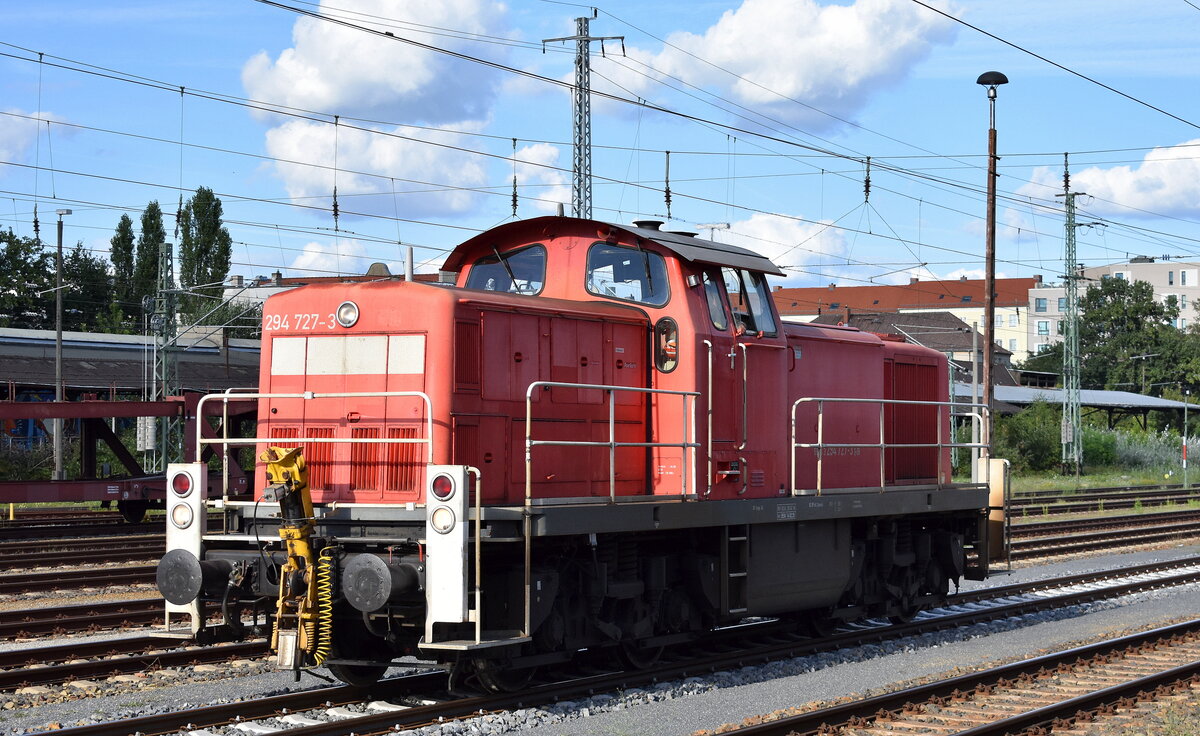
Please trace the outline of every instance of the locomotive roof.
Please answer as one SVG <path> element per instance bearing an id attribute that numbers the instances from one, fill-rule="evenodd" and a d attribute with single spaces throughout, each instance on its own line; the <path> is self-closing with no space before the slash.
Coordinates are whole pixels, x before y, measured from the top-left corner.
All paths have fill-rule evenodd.
<path id="1" fill-rule="evenodd" d="M 481 250 L 490 252 L 491 247 L 512 243 L 524 243 L 570 235 L 590 236 L 604 239 L 610 231 L 615 231 L 619 239 L 621 233 L 656 243 L 688 261 L 754 270 L 776 275 L 783 275 L 782 271 L 766 257 L 746 249 L 685 234 L 631 225 L 568 217 L 546 216 L 507 223 L 483 232 L 459 245 L 449 256 L 441 269 L 447 271 L 459 271 L 470 256 Z"/>

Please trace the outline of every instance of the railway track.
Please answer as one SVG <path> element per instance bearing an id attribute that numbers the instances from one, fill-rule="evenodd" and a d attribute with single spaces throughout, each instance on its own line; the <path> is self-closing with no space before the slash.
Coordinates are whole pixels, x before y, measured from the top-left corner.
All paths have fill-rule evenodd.
<path id="1" fill-rule="evenodd" d="M 0 640 L 10 641 L 16 638 L 49 635 L 58 635 L 152 625 L 162 621 L 164 603 L 160 597 L 113 602 L 104 602 L 52 607 L 41 606 L 23 611 L 6 613 L 0 621 Z"/>
<path id="2" fill-rule="evenodd" d="M 1200 680 L 1200 619 L 1180 624 L 1023 661 L 979 673 L 961 676 L 825 709 L 774 719 L 766 723 L 721 731 L 745 736 L 830 735 L 846 732 L 858 734 L 884 734 L 925 732 L 966 734 L 981 736 L 1048 732 L 1050 728 L 1066 728 L 1134 708 L 1137 703 L 1189 688 Z"/>
<path id="3" fill-rule="evenodd" d="M 152 564 L 119 568 L 81 569 L 62 571 L 58 570 L 46 572 L 0 575 L 0 594 L 7 594 L 51 591 L 89 587 L 125 586 L 154 583 L 156 567 Z"/>
<path id="4" fill-rule="evenodd" d="M 0 543 L 0 570 L 16 570 L 57 565 L 72 565 L 149 560 L 161 557 L 165 547 L 163 535 L 143 535 L 114 539 L 79 539 L 52 541 Z"/>
<path id="5" fill-rule="evenodd" d="M 546 673 L 546 677 L 514 694 L 456 697 L 447 693 L 445 672 L 427 672 L 386 680 L 367 690 L 345 686 L 317 689 L 245 702 L 174 712 L 62 730 L 72 736 L 119 736 L 130 733 L 152 734 L 254 721 L 260 729 L 287 729 L 289 736 L 339 736 L 392 732 L 490 712 L 530 707 L 619 689 L 642 688 L 709 672 L 858 645 L 1125 595 L 1135 592 L 1200 581 L 1200 557 L 1173 562 L 976 591 L 955 597 L 953 604 L 922 615 L 908 624 L 888 625 L 876 622 L 848 627 L 832 636 L 814 640 L 784 628 L 784 622 L 769 622 L 716 633 L 712 639 L 668 654 L 676 659 L 648 669 L 631 672 L 605 670 L 599 661 L 587 663 L 588 669 Z M 701 657 L 690 654 L 706 648 L 710 651 Z M 1106 575 L 1111 584 L 1097 584 Z M 1055 595 L 1046 592 L 1059 587 Z"/>
<path id="6" fill-rule="evenodd" d="M 1010 560 L 1024 560 L 1161 543 L 1200 536 L 1200 515 L 1189 513 L 1181 516 L 1158 514 L 1152 519 L 1142 516 L 1143 524 L 1117 525 L 1100 520 L 1082 520 L 1078 523 L 1060 523 L 1051 528 L 1039 528 L 1044 525 L 1012 525 Z"/>
<path id="7" fill-rule="evenodd" d="M 1102 493 L 1090 493 L 1068 494 L 1061 492 L 1055 496 L 1042 496 L 1030 498 L 1023 496 L 1015 496 L 1010 501 L 1010 510 L 1014 518 L 1029 514 L 1042 515 L 1077 513 L 1091 513 L 1112 510 L 1151 507 L 1175 504 L 1185 505 L 1200 500 L 1200 487 L 1185 490 L 1181 488 L 1157 488 L 1113 491 Z"/>
<path id="8" fill-rule="evenodd" d="M 258 640 L 200 648 L 178 645 L 168 639 L 142 636 L 98 642 L 78 642 L 67 645 L 0 652 L 0 690 L 9 690 L 30 685 L 59 683 L 71 680 L 144 672 L 165 667 L 175 667 L 259 657 L 267 652 L 267 641 Z"/>

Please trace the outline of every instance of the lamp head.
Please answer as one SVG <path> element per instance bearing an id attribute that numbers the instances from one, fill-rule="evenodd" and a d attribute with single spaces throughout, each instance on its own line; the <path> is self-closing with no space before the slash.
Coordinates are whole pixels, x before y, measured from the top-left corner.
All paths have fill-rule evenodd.
<path id="1" fill-rule="evenodd" d="M 1009 80 L 1003 73 L 996 71 L 989 71 L 980 75 L 977 80 L 977 84 L 988 87 L 988 98 L 994 100 L 996 97 L 996 87 L 1000 85 L 1007 84 Z"/>
<path id="2" fill-rule="evenodd" d="M 70 209 L 59 209 L 55 211 L 58 216 L 71 215 L 73 211 Z"/>

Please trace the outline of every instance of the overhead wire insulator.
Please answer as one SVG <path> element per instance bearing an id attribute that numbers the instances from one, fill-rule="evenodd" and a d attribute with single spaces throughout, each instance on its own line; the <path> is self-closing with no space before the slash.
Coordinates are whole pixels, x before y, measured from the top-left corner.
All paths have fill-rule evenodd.
<path id="1" fill-rule="evenodd" d="M 665 154 L 664 198 L 665 202 L 667 220 L 671 219 L 671 201 L 670 178 L 670 151 L 666 151 Z"/>
<path id="2" fill-rule="evenodd" d="M 866 168 L 864 182 L 864 202 L 869 203 L 870 190 L 871 184 L 870 172 L 871 162 L 869 155 L 866 159 Z"/>

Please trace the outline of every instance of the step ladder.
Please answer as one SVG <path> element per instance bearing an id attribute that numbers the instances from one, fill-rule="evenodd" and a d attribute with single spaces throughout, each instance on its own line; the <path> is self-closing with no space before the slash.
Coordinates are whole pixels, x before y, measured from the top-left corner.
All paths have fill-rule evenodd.
<path id="1" fill-rule="evenodd" d="M 749 530 L 747 524 L 725 526 L 722 565 L 725 572 L 722 588 L 722 603 L 727 614 L 745 614 L 748 609 Z"/>

